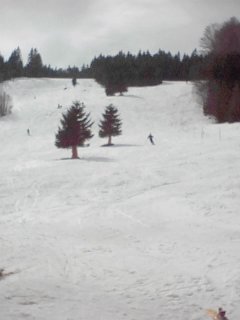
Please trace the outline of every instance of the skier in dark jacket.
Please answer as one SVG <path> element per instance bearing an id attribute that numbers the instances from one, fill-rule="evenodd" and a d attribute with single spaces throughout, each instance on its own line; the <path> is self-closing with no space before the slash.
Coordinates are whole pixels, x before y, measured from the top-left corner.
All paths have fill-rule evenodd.
<path id="1" fill-rule="evenodd" d="M 148 137 L 148 138 L 153 146 L 155 143 L 154 143 L 152 134 L 150 133 Z"/>

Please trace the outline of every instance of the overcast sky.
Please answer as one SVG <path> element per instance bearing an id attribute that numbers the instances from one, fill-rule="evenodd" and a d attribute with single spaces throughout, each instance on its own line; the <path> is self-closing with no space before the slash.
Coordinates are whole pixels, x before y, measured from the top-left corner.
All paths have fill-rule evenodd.
<path id="1" fill-rule="evenodd" d="M 120 51 L 136 53 L 140 50 L 148 50 L 153 54 L 160 49 L 174 53 L 191 53 L 195 48 L 199 49 L 199 41 L 207 25 L 214 23 L 221 23 L 234 16 L 240 20 L 240 0 L 0 0 L 0 53 L 7 59 L 13 50 L 19 46 L 25 63 L 29 52 L 32 47 L 37 48 L 42 57 L 44 64 L 50 64 L 54 67 L 66 67 L 70 65 L 80 66 L 84 63 L 89 64 L 93 58 L 101 53 L 106 54 L 114 54 Z"/>

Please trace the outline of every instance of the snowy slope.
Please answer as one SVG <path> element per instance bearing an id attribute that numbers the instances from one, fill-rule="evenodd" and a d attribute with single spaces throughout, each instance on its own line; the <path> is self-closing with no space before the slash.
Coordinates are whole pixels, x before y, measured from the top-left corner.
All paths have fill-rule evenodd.
<path id="1" fill-rule="evenodd" d="M 91 80 L 79 80 L 79 85 L 73 88 L 69 79 L 20 79 L 7 83 L 5 89 L 12 95 L 14 103 L 13 115 L 0 119 L 1 154 L 0 207 L 0 267 L 11 274 L 0 280 L 0 311 L 2 320 L 25 319 L 48 320 L 108 320 L 207 319 L 206 309 L 222 306 L 228 311 L 229 319 L 238 319 L 240 312 L 239 300 L 240 290 L 240 226 L 239 206 L 240 172 L 240 124 L 229 124 L 217 125 L 204 116 L 192 93 L 192 83 L 165 83 L 160 86 L 144 88 L 131 88 L 125 96 L 106 97 L 103 89 Z M 95 135 L 88 148 L 79 149 L 80 160 L 70 160 L 71 150 L 58 149 L 54 146 L 55 136 L 61 115 L 75 99 L 84 102 L 95 123 L 93 128 Z M 98 123 L 105 106 L 111 103 L 118 107 L 123 123 L 123 136 L 113 138 L 115 146 L 111 148 L 100 147 L 107 141 L 98 137 Z M 147 136 L 151 131 L 157 145 L 150 145 Z M 31 136 L 27 136 L 27 127 L 31 132 Z M 64 105 L 62 109 L 57 109 L 58 104 Z"/>

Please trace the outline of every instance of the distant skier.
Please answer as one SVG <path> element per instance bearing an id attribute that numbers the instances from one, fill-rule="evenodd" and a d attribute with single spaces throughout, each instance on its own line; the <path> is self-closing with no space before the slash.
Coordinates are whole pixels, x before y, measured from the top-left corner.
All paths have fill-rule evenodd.
<path id="1" fill-rule="evenodd" d="M 154 143 L 152 134 L 150 133 L 148 137 L 148 138 L 153 146 L 155 143 Z"/>
<path id="2" fill-rule="evenodd" d="M 27 133 L 30 137 L 30 129 L 28 127 L 27 131 Z"/>

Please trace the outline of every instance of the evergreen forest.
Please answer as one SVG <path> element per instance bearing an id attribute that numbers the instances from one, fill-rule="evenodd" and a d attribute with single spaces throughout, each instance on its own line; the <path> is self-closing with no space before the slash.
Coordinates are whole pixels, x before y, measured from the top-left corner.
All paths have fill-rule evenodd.
<path id="1" fill-rule="evenodd" d="M 156 53 L 152 54 L 148 51 L 144 52 L 140 51 L 136 55 L 129 53 L 124 53 L 121 51 L 117 54 L 113 56 L 109 55 L 105 56 L 101 54 L 93 59 L 89 65 L 80 67 L 74 66 L 70 66 L 66 69 L 60 68 L 55 68 L 50 65 L 44 65 L 41 55 L 36 48 L 32 48 L 29 53 L 26 65 L 23 64 L 21 51 L 18 46 L 11 54 L 7 61 L 0 53 L 0 81 L 8 80 L 13 78 L 22 77 L 38 77 L 61 78 L 94 78 L 99 83 L 105 87 L 109 87 L 110 82 L 112 86 L 119 85 L 123 87 L 119 92 L 124 92 L 127 87 L 132 86 L 142 86 L 159 84 L 164 80 L 196 80 L 204 76 L 200 72 L 206 58 L 195 50 L 189 55 L 184 53 L 182 57 L 180 53 L 174 54 L 160 50 Z"/>

